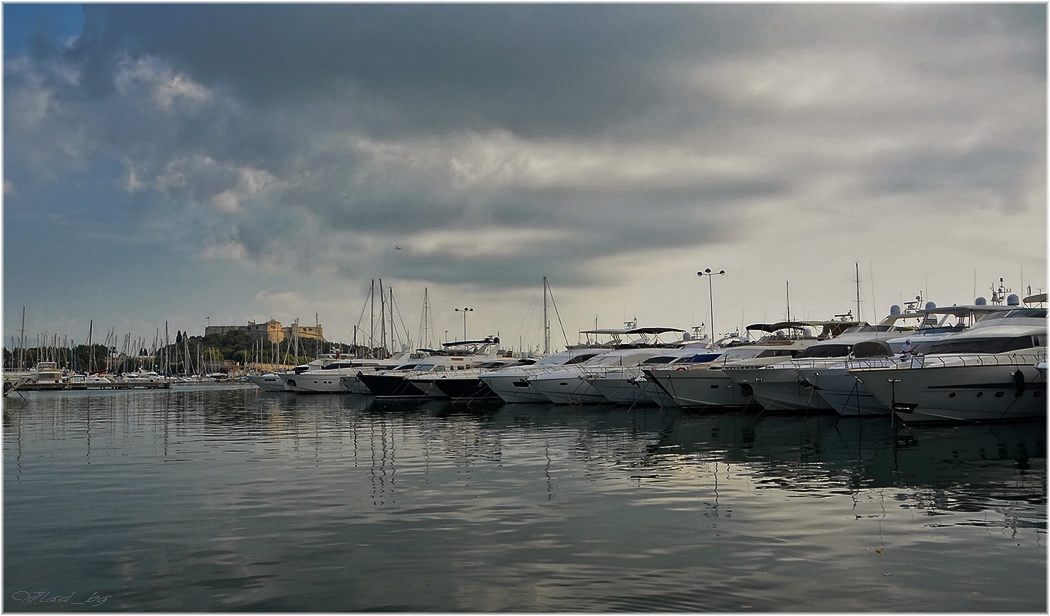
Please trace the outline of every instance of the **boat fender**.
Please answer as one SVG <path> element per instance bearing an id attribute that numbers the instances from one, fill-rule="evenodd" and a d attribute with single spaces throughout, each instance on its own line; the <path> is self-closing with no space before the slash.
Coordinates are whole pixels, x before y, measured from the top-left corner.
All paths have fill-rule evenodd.
<path id="1" fill-rule="evenodd" d="M 1025 380 L 1024 375 L 1020 369 L 1017 369 L 1013 374 L 1014 381 L 1016 392 L 1016 396 L 1019 397 L 1022 395 L 1025 389 Z"/>
<path id="2" fill-rule="evenodd" d="M 684 367 L 679 367 L 675 370 L 679 371 L 683 371 L 687 369 Z"/>

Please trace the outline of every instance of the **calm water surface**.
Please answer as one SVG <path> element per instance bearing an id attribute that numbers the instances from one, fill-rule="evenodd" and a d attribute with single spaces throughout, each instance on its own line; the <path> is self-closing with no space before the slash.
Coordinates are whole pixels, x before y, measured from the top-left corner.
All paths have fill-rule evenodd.
<path id="1" fill-rule="evenodd" d="M 4 609 L 11 611 L 506 611 L 529 612 L 694 611 L 1047 612 L 1046 423 L 989 427 L 907 428 L 886 421 L 748 414 L 695 415 L 674 410 L 381 402 L 350 395 L 298 396 L 231 387 L 129 392 L 28 393 L 4 400 Z"/>

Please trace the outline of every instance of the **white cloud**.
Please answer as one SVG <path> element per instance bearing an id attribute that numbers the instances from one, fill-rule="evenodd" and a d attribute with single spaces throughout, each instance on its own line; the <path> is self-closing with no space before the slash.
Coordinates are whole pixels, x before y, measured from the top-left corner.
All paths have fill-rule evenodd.
<path id="1" fill-rule="evenodd" d="M 147 56 L 135 59 L 125 55 L 120 61 L 113 77 L 114 84 L 119 94 L 128 97 L 141 97 L 151 101 L 162 111 L 171 111 L 178 101 L 193 105 L 208 101 L 213 97 L 210 91 L 184 74 L 178 73 L 158 58 Z"/>

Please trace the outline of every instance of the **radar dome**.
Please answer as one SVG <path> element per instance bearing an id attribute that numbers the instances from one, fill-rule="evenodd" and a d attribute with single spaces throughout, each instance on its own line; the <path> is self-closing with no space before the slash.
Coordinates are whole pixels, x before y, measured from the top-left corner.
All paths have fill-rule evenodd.
<path id="1" fill-rule="evenodd" d="M 936 304 L 933 302 L 927 302 L 925 306 L 926 311 L 927 310 L 931 310 L 936 308 Z"/>
<path id="2" fill-rule="evenodd" d="M 986 298 L 982 297 L 977 297 L 975 300 L 975 305 L 982 306 L 987 305 L 987 302 Z"/>
<path id="3" fill-rule="evenodd" d="M 1020 306 L 1020 299 L 1018 295 L 1014 294 L 1009 294 L 1007 298 L 1007 306 Z"/>
<path id="4" fill-rule="evenodd" d="M 900 315 L 902 310 L 900 306 L 898 305 L 891 305 L 889 313 L 891 314 L 889 315 Z"/>

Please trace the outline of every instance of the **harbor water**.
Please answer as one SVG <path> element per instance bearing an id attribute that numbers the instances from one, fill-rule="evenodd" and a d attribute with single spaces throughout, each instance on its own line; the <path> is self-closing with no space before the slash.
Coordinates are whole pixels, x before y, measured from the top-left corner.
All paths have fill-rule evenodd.
<path id="1" fill-rule="evenodd" d="M 4 609 L 8 611 L 127 611 L 688 612 L 1047 612 L 1046 423 L 922 428 L 893 425 L 890 419 L 842 419 L 826 415 L 706 414 L 671 409 L 379 401 L 365 396 L 276 394 L 232 386 L 160 390 L 13 394 L 4 400 Z"/>

